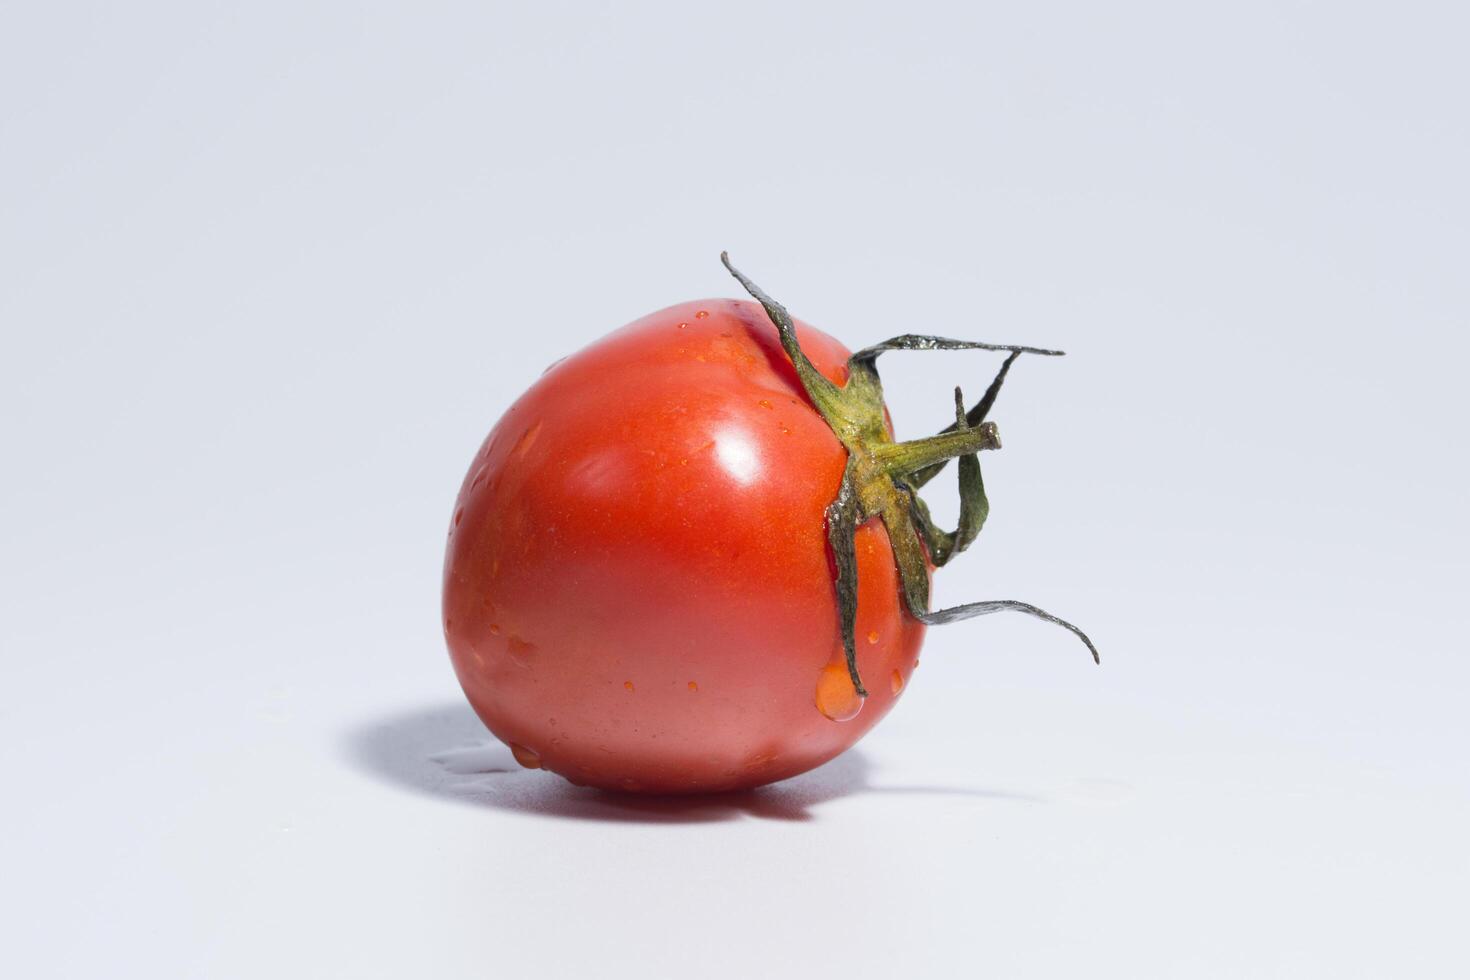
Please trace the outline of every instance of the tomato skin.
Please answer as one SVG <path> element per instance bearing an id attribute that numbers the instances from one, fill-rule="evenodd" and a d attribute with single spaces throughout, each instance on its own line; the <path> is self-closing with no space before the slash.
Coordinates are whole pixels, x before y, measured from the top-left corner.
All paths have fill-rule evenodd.
<path id="1" fill-rule="evenodd" d="M 455 671 L 474 710 L 496 736 L 517 748 L 517 756 L 582 784 L 649 793 L 709 792 L 750 787 L 789 777 L 819 765 L 851 746 L 892 707 L 915 665 L 925 628 L 902 609 L 895 561 L 881 522 L 859 528 L 858 664 L 870 696 L 855 719 L 836 723 L 817 710 L 815 692 L 824 667 L 843 654 L 824 515 L 839 486 L 848 453 L 807 398 L 761 306 L 749 301 L 709 300 L 674 306 L 638 320 L 551 367 L 507 412 L 480 447 L 458 497 L 446 558 L 443 608 L 446 637 Z M 849 351 L 832 338 L 798 321 L 800 344 L 823 375 L 841 384 Z"/>

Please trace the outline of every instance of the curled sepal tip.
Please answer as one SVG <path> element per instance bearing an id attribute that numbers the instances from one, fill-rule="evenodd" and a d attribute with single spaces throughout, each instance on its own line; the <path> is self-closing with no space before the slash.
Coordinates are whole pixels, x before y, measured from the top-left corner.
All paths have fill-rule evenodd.
<path id="1" fill-rule="evenodd" d="M 1026 614 L 1069 630 L 1085 644 L 1095 663 L 1100 663 L 1099 652 L 1087 634 L 1075 625 L 1031 604 L 1013 600 L 990 600 L 970 603 L 925 613 L 916 617 L 928 625 L 940 625 L 1003 611 L 1014 611 Z"/>

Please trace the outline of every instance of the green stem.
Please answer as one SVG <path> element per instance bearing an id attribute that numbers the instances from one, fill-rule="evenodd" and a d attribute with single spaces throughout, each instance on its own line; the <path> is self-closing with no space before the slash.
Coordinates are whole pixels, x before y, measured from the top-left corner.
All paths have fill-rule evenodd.
<path id="1" fill-rule="evenodd" d="M 899 476 L 929 467 L 947 460 L 1001 447 L 998 430 L 993 422 L 986 422 L 974 428 L 965 428 L 906 442 L 882 444 L 870 447 L 870 452 L 882 468 L 892 476 Z"/>
<path id="2" fill-rule="evenodd" d="M 1005 360 L 981 399 L 965 416 L 964 421 L 969 427 L 976 427 L 985 421 L 998 395 L 1012 365 L 1019 357 L 1022 351 L 1014 349 Z M 918 490 L 944 469 L 944 461 L 914 472 L 909 475 L 907 482 L 913 489 Z M 941 431 L 949 432 L 962 427 L 958 421 Z"/>

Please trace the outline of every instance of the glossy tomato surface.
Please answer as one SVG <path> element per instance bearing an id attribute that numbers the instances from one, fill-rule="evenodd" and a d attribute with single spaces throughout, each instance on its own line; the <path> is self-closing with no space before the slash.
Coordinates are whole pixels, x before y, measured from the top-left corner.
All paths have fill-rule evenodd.
<path id="1" fill-rule="evenodd" d="M 705 792 L 749 787 L 789 777 L 821 764 L 853 744 L 894 705 L 915 664 L 925 627 L 901 610 L 898 578 L 886 531 L 878 521 L 859 528 L 858 659 L 869 697 L 860 706 L 843 669 L 838 611 L 823 517 L 841 482 L 847 452 L 805 395 L 762 307 L 750 301 L 711 300 L 670 307 L 623 328 L 553 366 L 512 406 L 487 437 L 468 471 L 453 516 L 444 577 L 443 625 L 455 670 L 474 710 L 524 765 L 549 769 L 579 784 L 653 793 Z M 841 384 L 849 351 L 831 337 L 797 321 L 801 344 L 822 374 Z"/>

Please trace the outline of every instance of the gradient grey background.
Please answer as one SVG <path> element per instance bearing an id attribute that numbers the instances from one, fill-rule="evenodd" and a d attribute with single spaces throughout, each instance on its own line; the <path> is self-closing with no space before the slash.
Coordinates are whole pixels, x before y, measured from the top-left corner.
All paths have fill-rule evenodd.
<path id="1" fill-rule="evenodd" d="M 0 812 L 0 972 L 17 977 L 785 976 L 1464 977 L 1470 881 L 1466 597 L 1467 17 L 1455 3 L 972 4 L 968 5 L 6 4 L 0 11 L 0 748 L 7 802 Z M 596 798 L 510 764 L 465 709 L 444 654 L 436 610 L 444 533 L 463 468 L 499 412 L 553 360 L 631 319 L 678 300 L 738 294 L 716 260 L 722 248 L 796 313 L 856 347 L 958 313 L 973 338 L 1064 347 L 1067 359 L 1021 361 L 996 412 L 1007 448 L 986 460 L 993 516 L 975 550 L 939 577 L 936 600 L 1027 598 L 1085 624 L 1104 651 L 1100 670 L 1065 633 L 1003 615 L 933 631 L 905 703 L 855 751 L 816 773 L 757 794 L 678 807 Z M 901 434 L 918 435 L 949 420 L 949 383 L 982 389 L 996 356 L 894 355 L 884 371 Z"/>

